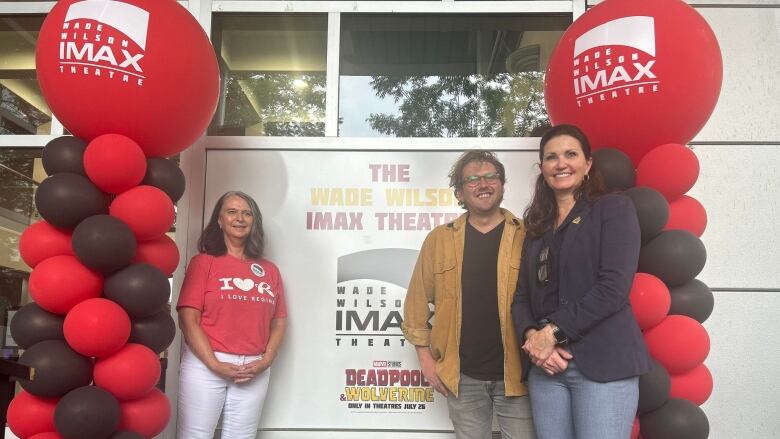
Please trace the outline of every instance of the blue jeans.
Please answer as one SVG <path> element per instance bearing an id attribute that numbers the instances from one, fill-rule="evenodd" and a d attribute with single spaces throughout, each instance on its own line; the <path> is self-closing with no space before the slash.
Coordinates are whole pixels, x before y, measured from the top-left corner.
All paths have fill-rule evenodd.
<path id="1" fill-rule="evenodd" d="M 492 435 L 492 424 L 494 410 L 503 439 L 535 439 L 528 396 L 505 396 L 505 387 L 503 381 L 481 381 L 461 374 L 457 398 L 451 393 L 447 399 L 450 419 L 452 420 L 455 433 L 457 439 L 490 439 Z"/>
<path id="2" fill-rule="evenodd" d="M 638 404 L 638 377 L 603 383 L 590 380 L 580 373 L 574 361 L 570 361 L 566 370 L 562 373 L 551 376 L 538 367 L 533 366 L 529 373 L 528 382 L 534 422 L 539 439 L 629 439 Z"/>

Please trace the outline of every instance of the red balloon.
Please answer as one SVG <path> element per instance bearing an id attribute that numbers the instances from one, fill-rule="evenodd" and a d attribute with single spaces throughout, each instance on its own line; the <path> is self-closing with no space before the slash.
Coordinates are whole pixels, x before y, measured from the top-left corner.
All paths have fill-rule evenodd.
<path id="1" fill-rule="evenodd" d="M 670 398 L 681 398 L 689 400 L 695 404 L 700 405 L 707 401 L 711 394 L 713 389 L 713 378 L 708 368 L 703 363 L 689 371 L 681 374 L 670 376 L 671 383 L 670 394 Z"/>
<path id="2" fill-rule="evenodd" d="M 648 152 L 640 162 L 637 169 L 637 186 L 647 186 L 657 190 L 669 200 L 673 200 L 684 194 L 694 186 L 699 174 L 699 162 L 693 151 L 684 145 L 676 144 L 666 144 L 657 147 Z"/>
<path id="3" fill-rule="evenodd" d="M 630 436 L 630 439 L 636 439 L 639 437 L 640 429 L 640 421 L 638 417 L 635 417 L 632 428 Z"/>
<path id="4" fill-rule="evenodd" d="M 669 218 L 664 230 L 673 230 L 675 229 L 686 230 L 700 238 L 706 229 L 707 221 L 707 215 L 705 210 L 699 201 L 687 195 L 683 195 L 678 198 L 669 202 Z"/>
<path id="5" fill-rule="evenodd" d="M 37 434 L 33 436 L 31 436 L 27 439 L 63 439 L 62 436 L 57 433 L 57 432 L 52 431 L 50 432 L 46 432 Z"/>
<path id="6" fill-rule="evenodd" d="M 7 417 L 8 426 L 15 435 L 22 438 L 29 437 L 39 433 L 54 431 L 54 413 L 58 400 L 57 398 L 41 398 L 22 390 L 16 394 L 8 406 Z"/>
<path id="7" fill-rule="evenodd" d="M 174 222 L 175 214 L 173 203 L 166 193 L 156 187 L 143 185 L 131 189 L 118 195 L 111 204 L 109 208 L 110 215 L 118 218 L 128 224 L 138 240 L 149 240 L 159 238 L 170 229 Z"/>
<path id="8" fill-rule="evenodd" d="M 106 357 L 114 354 L 122 348 L 129 338 L 131 327 L 130 318 L 121 306 L 107 299 L 101 298 L 95 298 L 83 301 L 72 308 L 65 317 L 63 329 L 66 341 L 73 350 L 85 356 L 98 357 Z"/>
<path id="9" fill-rule="evenodd" d="M 91 270 L 79 262 L 75 256 L 65 255 L 51 257 L 39 263 L 32 271 L 29 280 L 29 289 L 31 298 L 44 310 L 57 314 L 65 314 L 78 303 L 88 299 L 99 297 L 102 291 L 104 280 L 101 274 Z"/>
<path id="10" fill-rule="evenodd" d="M 188 147 L 204 132 L 215 110 L 219 93 L 219 72 L 214 50 L 200 25 L 186 9 L 173 1 L 145 0 L 124 0 L 120 2 L 84 2 L 80 0 L 63 0 L 56 3 L 45 19 L 38 36 L 36 54 L 36 73 L 44 97 L 63 125 L 76 136 L 89 141 L 100 135 L 112 133 L 124 135 L 136 141 L 148 156 L 170 156 Z"/>
<path id="11" fill-rule="evenodd" d="M 713 111 L 719 95 L 722 79 L 722 59 L 716 38 L 706 21 L 696 10 L 679 0 L 606 0 L 587 11 L 568 28 L 557 45 L 549 61 L 545 84 L 545 101 L 552 123 L 578 125 L 587 135 L 594 149 L 613 147 L 625 152 L 635 164 L 652 148 L 665 143 L 687 144 L 702 128 Z"/>
<path id="12" fill-rule="evenodd" d="M 632 309 L 638 324 L 643 331 L 647 329 L 651 328 L 661 322 L 668 314 L 671 304 L 671 298 L 669 290 L 663 281 L 652 275 L 647 273 L 636 273 L 630 292 L 630 301 Z"/>
<path id="13" fill-rule="evenodd" d="M 709 353 L 710 341 L 707 332 L 699 322 L 689 317 L 680 315 L 670 315 L 657 325 L 644 333 L 646 343 L 652 357 L 664 366 L 670 374 L 679 374 L 689 371 L 703 362 Z"/>
<path id="14" fill-rule="evenodd" d="M 21 235 L 19 242 L 19 249 L 21 256 L 27 265 L 33 268 L 40 262 L 50 257 L 60 255 L 74 255 L 71 245 L 71 233 L 56 228 L 44 220 L 41 220 L 28 226 Z"/>
<path id="15" fill-rule="evenodd" d="M 135 256 L 133 263 L 146 263 L 157 268 L 170 278 L 178 265 L 180 256 L 178 248 L 175 243 L 168 235 L 164 234 L 158 238 L 146 241 L 139 241 Z"/>
<path id="16" fill-rule="evenodd" d="M 128 343 L 119 351 L 109 357 L 102 358 L 97 361 L 94 368 L 94 377 L 95 385 L 103 388 L 120 400 L 130 400 L 139 398 L 150 392 L 160 378 L 161 367 L 158 355 L 144 345 Z"/>
<path id="17" fill-rule="evenodd" d="M 146 174 L 146 158 L 143 151 L 137 143 L 128 137 L 117 134 L 104 134 L 91 141 L 86 148 L 84 155 L 84 168 L 89 179 L 98 187 L 105 192 L 115 194 L 125 191 L 140 184 Z"/>
<path id="18" fill-rule="evenodd" d="M 126 430 L 135 432 L 145 437 L 150 439 L 163 431 L 169 420 L 171 411 L 170 404 L 164 393 L 155 388 L 145 396 L 134 400 L 120 402 L 121 416 L 120 425 L 117 430 Z"/>

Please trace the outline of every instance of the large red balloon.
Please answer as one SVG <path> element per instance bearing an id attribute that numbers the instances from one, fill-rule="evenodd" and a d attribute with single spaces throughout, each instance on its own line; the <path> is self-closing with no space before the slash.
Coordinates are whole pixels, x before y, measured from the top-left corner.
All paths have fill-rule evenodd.
<path id="1" fill-rule="evenodd" d="M 709 353 L 710 345 L 710 340 L 706 331 L 699 322 L 689 317 L 680 315 L 670 315 L 657 325 L 644 333 L 646 343 L 652 357 L 662 364 L 670 374 L 679 374 L 689 371 L 703 362 Z"/>
<path id="2" fill-rule="evenodd" d="M 89 179 L 98 187 L 105 192 L 115 194 L 125 191 L 140 184 L 146 174 L 146 158 L 143 151 L 137 143 L 128 137 L 117 134 L 104 134 L 91 141 L 86 148 L 84 155 L 84 168 Z"/>
<path id="3" fill-rule="evenodd" d="M 661 322 L 668 314 L 671 304 L 671 297 L 668 289 L 664 282 L 652 275 L 647 273 L 636 273 L 630 292 L 630 301 L 633 312 L 640 327 L 643 330 L 649 329 Z"/>
<path id="4" fill-rule="evenodd" d="M 74 255 L 71 243 L 71 233 L 57 228 L 53 226 L 44 220 L 41 220 L 28 226 L 21 235 L 19 242 L 19 250 L 22 257 L 26 264 L 33 268 L 40 262 L 50 257 L 60 255 Z"/>
<path id="5" fill-rule="evenodd" d="M 130 400 L 139 398 L 145 395 L 154 388 L 155 384 L 159 381 L 161 368 L 158 356 L 150 349 L 140 344 L 128 343 L 119 351 L 113 355 L 97 360 L 94 369 L 94 379 L 96 385 L 103 388 L 120 400 Z"/>
<path id="6" fill-rule="evenodd" d="M 36 53 L 36 73 L 43 95 L 57 117 L 70 132 L 88 141 L 107 133 L 122 134 L 135 140 L 148 156 L 169 156 L 186 148 L 200 136 L 207 126 L 216 107 L 219 91 L 219 72 L 214 50 L 200 25 L 188 11 L 174 1 L 145 0 L 99 1 L 62 0 L 57 3 L 47 16 L 39 32 Z"/>
<path id="7" fill-rule="evenodd" d="M 712 392 L 713 386 L 713 378 L 708 368 L 703 363 L 689 371 L 681 374 L 670 376 L 671 385 L 670 392 L 670 397 L 687 399 L 695 404 L 700 405 L 707 401 Z"/>
<path id="8" fill-rule="evenodd" d="M 663 230 L 673 230 L 675 229 L 686 230 L 700 238 L 706 229 L 707 221 L 707 215 L 705 209 L 698 200 L 686 195 L 683 195 L 669 203 L 669 218 Z"/>
<path id="9" fill-rule="evenodd" d="M 164 234 L 158 238 L 147 241 L 139 241 L 133 263 L 146 263 L 155 267 L 167 275 L 167 277 L 171 277 L 178 265 L 180 256 L 177 245 L 168 235 Z"/>
<path id="10" fill-rule="evenodd" d="M 163 431 L 169 420 L 171 411 L 170 404 L 164 393 L 155 388 L 145 396 L 135 400 L 120 402 L 121 416 L 121 420 L 118 430 L 126 430 L 135 432 L 145 437 L 150 439 Z"/>
<path id="11" fill-rule="evenodd" d="M 50 432 L 45 432 L 37 434 L 33 436 L 31 436 L 27 439 L 63 439 L 62 436 L 57 433 L 57 432 L 52 431 Z"/>
<path id="12" fill-rule="evenodd" d="M 128 224 L 138 240 L 149 240 L 158 238 L 170 229 L 174 222 L 175 214 L 173 203 L 166 193 L 156 187 L 143 185 L 131 189 L 118 195 L 110 205 L 109 210 L 111 215 L 118 218 Z"/>
<path id="13" fill-rule="evenodd" d="M 551 56 L 545 81 L 545 102 L 553 124 L 577 124 L 588 136 L 594 148 L 612 147 L 622 150 L 637 164 L 644 154 L 652 148 L 665 143 L 687 144 L 706 123 L 717 102 L 722 82 L 722 61 L 719 46 L 712 30 L 700 14 L 680 0 L 606 0 L 590 9 L 568 28 Z"/>
<path id="14" fill-rule="evenodd" d="M 75 256 L 62 255 L 49 258 L 39 263 L 33 270 L 29 279 L 29 289 L 31 298 L 44 310 L 57 314 L 65 314 L 74 306 L 82 301 L 101 296 L 104 280 L 101 274 L 89 269 L 78 261 Z"/>
<path id="15" fill-rule="evenodd" d="M 693 151 L 685 146 L 678 144 L 666 144 L 657 147 L 648 152 L 640 162 L 637 169 L 637 186 L 647 186 L 655 189 L 665 196 L 667 200 L 674 200 L 692 188 L 699 176 L 699 162 Z"/>
<path id="16" fill-rule="evenodd" d="M 54 413 L 58 400 L 57 398 L 41 398 L 22 390 L 16 394 L 8 406 L 7 417 L 8 426 L 15 435 L 21 438 L 26 438 L 42 432 L 49 432 L 55 430 L 54 421 Z"/>
<path id="17" fill-rule="evenodd" d="M 112 355 L 119 351 L 125 344 L 129 338 L 131 327 L 129 317 L 122 307 L 107 299 L 101 298 L 94 298 L 82 302 L 73 307 L 65 317 L 63 329 L 66 341 L 73 350 L 85 356 L 98 357 L 104 357 Z"/>

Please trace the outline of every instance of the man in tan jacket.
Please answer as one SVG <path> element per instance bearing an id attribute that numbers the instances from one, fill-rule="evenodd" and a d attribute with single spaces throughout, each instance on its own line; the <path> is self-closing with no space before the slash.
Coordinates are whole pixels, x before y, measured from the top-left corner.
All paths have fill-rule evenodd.
<path id="1" fill-rule="evenodd" d="M 449 176 L 456 197 L 467 212 L 454 221 L 437 227 L 425 238 L 406 295 L 402 328 L 407 340 L 415 346 L 423 373 L 432 386 L 447 398 L 450 416 L 458 439 L 490 439 L 494 410 L 504 439 L 534 438 L 526 387 L 521 382 L 520 350 L 511 318 L 511 306 L 519 271 L 521 250 L 525 232 L 522 223 L 512 213 L 500 208 L 504 193 L 505 169 L 493 152 L 476 150 L 465 152 L 453 166 Z M 429 325 L 431 303 L 436 315 Z"/>

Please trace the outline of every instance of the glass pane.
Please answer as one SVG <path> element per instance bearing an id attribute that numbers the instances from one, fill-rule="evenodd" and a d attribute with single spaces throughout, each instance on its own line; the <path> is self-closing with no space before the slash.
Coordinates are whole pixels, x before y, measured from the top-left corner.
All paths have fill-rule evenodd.
<path id="1" fill-rule="evenodd" d="M 543 98 L 544 73 L 552 50 L 571 20 L 571 16 L 487 15 L 347 15 L 342 18 L 340 74 L 340 136 L 459 137 L 484 137 L 527 136 L 537 128 L 549 125 Z"/>
<path id="2" fill-rule="evenodd" d="M 19 238 L 24 229 L 32 222 L 39 219 L 34 206 L 34 191 L 45 176 L 41 160 L 41 149 L 13 148 L 0 148 L 0 325 L 5 327 L 16 309 L 30 300 L 26 291 L 30 270 L 21 258 L 18 248 Z M 8 358 L 18 354 L 7 327 L 0 334 L 0 357 Z"/>
<path id="3" fill-rule="evenodd" d="M 222 74 L 222 88 L 219 107 L 207 134 L 213 135 L 304 136 L 325 136 L 325 99 L 327 36 L 327 18 L 326 14 L 289 16 L 267 14 L 257 15 L 218 14 L 214 16 L 212 41 L 216 50 Z"/>
<path id="4" fill-rule="evenodd" d="M 51 112 L 40 91 L 35 75 L 35 47 L 39 30 L 44 16 L 26 16 L 0 16 L 0 134 L 49 134 L 51 127 Z"/>

